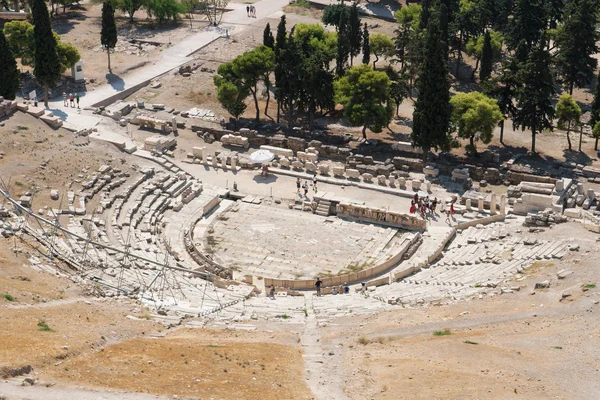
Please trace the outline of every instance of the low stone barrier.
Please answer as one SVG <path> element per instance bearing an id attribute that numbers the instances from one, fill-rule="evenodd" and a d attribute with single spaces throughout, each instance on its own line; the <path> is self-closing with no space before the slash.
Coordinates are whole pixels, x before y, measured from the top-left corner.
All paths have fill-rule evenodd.
<path id="1" fill-rule="evenodd" d="M 404 229 L 415 230 L 424 230 L 428 227 L 426 221 L 417 217 L 411 215 L 393 212 L 380 208 L 372 208 L 365 206 L 352 204 L 341 202 L 336 206 L 336 213 L 338 217 L 346 217 L 355 218 L 361 221 L 370 222 Z"/>

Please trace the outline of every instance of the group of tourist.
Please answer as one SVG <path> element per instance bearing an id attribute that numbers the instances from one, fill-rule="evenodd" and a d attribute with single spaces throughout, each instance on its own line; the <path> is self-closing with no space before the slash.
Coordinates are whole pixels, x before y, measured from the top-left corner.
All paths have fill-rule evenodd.
<path id="1" fill-rule="evenodd" d="M 436 216 L 436 209 L 439 202 L 436 196 L 433 200 L 430 200 L 428 195 L 423 197 L 421 197 L 416 193 L 411 201 L 410 212 L 412 214 L 418 213 L 423 219 L 427 220 L 431 216 Z M 452 216 L 455 212 L 454 206 L 455 200 L 454 198 L 446 209 L 444 202 L 441 202 L 441 212 L 446 215 L 446 223 L 451 224 L 451 220 Z"/>
<path id="2" fill-rule="evenodd" d="M 297 192 L 299 195 L 301 188 L 304 192 L 304 197 L 307 197 L 309 189 L 309 185 L 308 181 L 304 181 L 304 183 L 302 183 L 300 178 L 297 178 L 296 182 Z M 317 178 L 316 174 L 314 174 L 312 180 L 312 186 L 315 193 L 317 192 Z"/>
<path id="3" fill-rule="evenodd" d="M 331 293 L 332 295 L 343 294 L 348 294 L 350 293 L 350 289 L 346 281 L 343 285 L 339 285 L 339 287 L 333 286 L 332 289 Z M 323 282 L 318 277 L 315 283 L 316 292 L 317 296 L 321 296 L 321 287 Z M 366 286 L 365 284 L 362 285 Z"/>
<path id="4" fill-rule="evenodd" d="M 67 92 L 63 92 L 63 98 L 64 106 L 67 107 L 75 107 L 75 102 L 78 109 L 80 108 L 79 104 L 80 102 L 80 98 L 79 94 L 75 94 L 71 93 L 67 96 Z"/>
<path id="5" fill-rule="evenodd" d="M 249 6 L 246 6 L 247 13 L 247 17 L 252 17 L 256 18 L 256 10 L 255 6 L 251 5 L 247 5 Z"/>

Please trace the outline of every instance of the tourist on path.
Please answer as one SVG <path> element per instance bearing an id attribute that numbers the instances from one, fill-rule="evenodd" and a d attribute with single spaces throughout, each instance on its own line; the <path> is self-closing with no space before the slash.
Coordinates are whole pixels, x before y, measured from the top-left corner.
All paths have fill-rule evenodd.
<path id="1" fill-rule="evenodd" d="M 73 93 L 70 93 L 69 98 L 70 103 L 70 107 L 74 107 L 75 105 L 74 101 L 74 97 Z"/>
<path id="2" fill-rule="evenodd" d="M 321 296 L 321 288 L 322 282 L 319 277 L 318 277 L 315 283 L 316 290 L 317 296 Z"/>
<path id="3" fill-rule="evenodd" d="M 308 187 L 308 183 L 309 182 L 305 181 L 302 187 L 304 191 L 304 196 L 307 197 L 308 191 L 309 190 Z"/>
<path id="4" fill-rule="evenodd" d="M 314 192 L 317 192 L 317 176 L 318 175 L 314 174 L 312 179 L 313 181 L 313 188 Z"/>
<path id="5" fill-rule="evenodd" d="M 269 298 L 273 300 L 275 300 L 275 290 L 274 285 L 271 285 L 271 287 L 269 293 Z"/>
<path id="6" fill-rule="evenodd" d="M 433 201 L 431 203 L 431 211 L 432 215 L 435 215 L 436 211 L 436 209 L 438 201 L 436 196 Z"/>
<path id="7" fill-rule="evenodd" d="M 80 98 L 79 94 L 76 94 L 76 98 L 75 96 L 76 100 L 77 107 L 79 110 L 80 106 Z"/>
<path id="8" fill-rule="evenodd" d="M 251 16 L 250 15 L 250 6 L 247 5 L 246 8 L 247 13 L 247 17 Z"/>
<path id="9" fill-rule="evenodd" d="M 297 192 L 298 193 L 300 193 L 301 186 L 301 182 L 300 178 L 297 178 L 296 182 Z"/>
<path id="10" fill-rule="evenodd" d="M 67 96 L 66 92 L 63 92 L 63 96 L 64 106 L 67 107 L 68 107 L 68 103 Z"/>

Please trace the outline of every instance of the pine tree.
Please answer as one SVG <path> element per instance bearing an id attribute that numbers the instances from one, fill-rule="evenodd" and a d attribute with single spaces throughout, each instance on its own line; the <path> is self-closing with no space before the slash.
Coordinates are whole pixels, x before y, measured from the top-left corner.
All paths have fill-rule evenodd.
<path id="1" fill-rule="evenodd" d="M 430 149 L 436 149 L 449 150 L 451 143 L 448 133 L 451 110 L 449 102 L 450 96 L 450 83 L 448 75 L 447 54 L 445 44 L 441 37 L 441 31 L 439 27 L 439 19 L 438 15 L 432 15 L 428 24 L 424 51 L 425 55 L 422 72 L 417 83 L 419 93 L 413 115 L 413 126 L 412 137 L 414 145 L 423 148 L 423 160 L 426 161 Z"/>
<path id="2" fill-rule="evenodd" d="M 277 101 L 277 123 L 279 123 L 282 104 L 282 100 L 283 95 L 282 88 L 286 78 L 284 66 L 283 64 L 282 53 L 286 48 L 287 35 L 286 28 L 286 16 L 282 15 L 279 23 L 277 29 L 275 47 L 274 52 L 275 50 L 275 83 L 276 89 L 275 93 Z"/>
<path id="3" fill-rule="evenodd" d="M 35 60 L 34 75 L 37 81 L 44 89 L 44 104 L 48 108 L 48 92 L 49 88 L 54 88 L 61 75 L 61 66 L 56 47 L 57 47 L 56 41 L 52 31 L 47 7 L 44 0 L 33 0 L 32 5 L 32 17 L 34 25 L 33 33 L 35 46 Z"/>
<path id="4" fill-rule="evenodd" d="M 575 86 L 581 88 L 591 82 L 597 65 L 597 59 L 592 56 L 599 51 L 596 43 L 600 36 L 596 33 L 597 6 L 595 0 L 575 0 L 566 5 L 564 10 L 565 20 L 563 25 L 559 28 L 556 42 L 558 49 L 556 57 L 556 65 L 559 74 L 571 95 Z"/>
<path id="5" fill-rule="evenodd" d="M 111 74 L 112 72 L 110 62 L 110 54 L 111 50 L 115 48 L 117 41 L 117 30 L 115 21 L 114 16 L 114 9 L 112 5 L 109 1 L 104 1 L 102 9 L 102 18 L 101 39 L 101 43 L 104 49 L 106 49 L 108 57 L 108 69 Z"/>
<path id="6" fill-rule="evenodd" d="M 263 44 L 268 47 L 274 50 L 275 48 L 275 40 L 271 31 L 270 25 L 271 24 L 267 23 L 264 30 L 263 35 Z"/>
<path id="7" fill-rule="evenodd" d="M 337 44 L 336 67 L 336 76 L 342 76 L 345 72 L 349 56 L 351 52 L 351 44 L 349 38 L 350 31 L 349 20 L 349 13 L 345 7 L 340 15 L 338 30 Z"/>
<path id="8" fill-rule="evenodd" d="M 362 62 L 364 64 L 369 64 L 370 62 L 370 50 L 369 37 L 369 33 L 367 25 L 367 23 L 365 23 L 363 28 L 362 47 L 362 51 L 363 55 Z"/>
<path id="9" fill-rule="evenodd" d="M 6 99 L 11 100 L 15 99 L 15 95 L 19 87 L 19 72 L 17 68 L 16 60 L 11 51 L 4 35 L 3 30 L 0 29 L 0 96 Z"/>
<path id="10" fill-rule="evenodd" d="M 524 42 L 524 51 L 516 53 L 520 61 L 524 62 L 531 49 L 539 42 L 543 32 L 547 25 L 548 19 L 544 0 L 515 0 L 514 4 L 513 17 L 508 27 L 507 38 L 507 45 L 510 50 L 516 50 L 521 42 Z"/>
<path id="11" fill-rule="evenodd" d="M 532 139 L 531 152 L 535 152 L 536 134 L 546 129 L 552 130 L 552 119 L 554 115 L 554 109 L 552 103 L 552 99 L 555 93 L 555 89 L 553 76 L 550 70 L 551 60 L 551 56 L 545 48 L 545 38 L 543 35 L 540 41 L 531 51 L 528 58 L 517 74 L 517 79 L 522 85 L 517 91 L 516 97 L 517 103 L 517 110 L 513 119 L 514 125 L 523 129 L 528 128 L 532 131 Z"/>
<path id="12" fill-rule="evenodd" d="M 594 95 L 593 101 L 591 105 L 591 117 L 589 123 L 590 126 L 593 127 L 595 126 L 597 122 L 600 122 L 600 74 L 599 72 L 597 79 Z M 598 150 L 598 137 L 596 137 L 595 144 L 595 150 Z"/>
<path id="13" fill-rule="evenodd" d="M 480 82 L 487 80 L 491 75 L 493 67 L 493 51 L 491 43 L 491 38 L 489 30 L 485 34 L 481 57 Z"/>
<path id="14" fill-rule="evenodd" d="M 361 23 L 356 3 L 354 3 L 350 10 L 349 25 L 349 33 L 348 31 L 350 46 L 350 65 L 353 66 L 353 58 L 360 54 L 362 41 Z"/>

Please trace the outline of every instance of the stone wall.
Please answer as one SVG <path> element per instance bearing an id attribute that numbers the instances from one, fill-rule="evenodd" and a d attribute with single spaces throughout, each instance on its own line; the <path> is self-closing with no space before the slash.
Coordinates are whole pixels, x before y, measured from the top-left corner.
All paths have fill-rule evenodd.
<path id="1" fill-rule="evenodd" d="M 0 119 L 5 118 L 13 114 L 17 109 L 17 103 L 14 101 L 9 100 L 5 100 L 1 95 L 0 97 Z"/>
<path id="2" fill-rule="evenodd" d="M 513 185 L 517 185 L 523 181 L 530 182 L 547 183 L 556 184 L 557 179 L 549 176 L 542 176 L 524 173 L 509 171 L 507 174 L 507 180 Z"/>
<path id="3" fill-rule="evenodd" d="M 346 217 L 355 218 L 361 221 L 372 222 L 383 225 L 412 230 L 425 230 L 427 227 L 427 222 L 415 216 L 388 211 L 382 208 L 375 208 L 347 203 L 341 202 L 336 207 L 336 213 L 338 217 Z"/>

